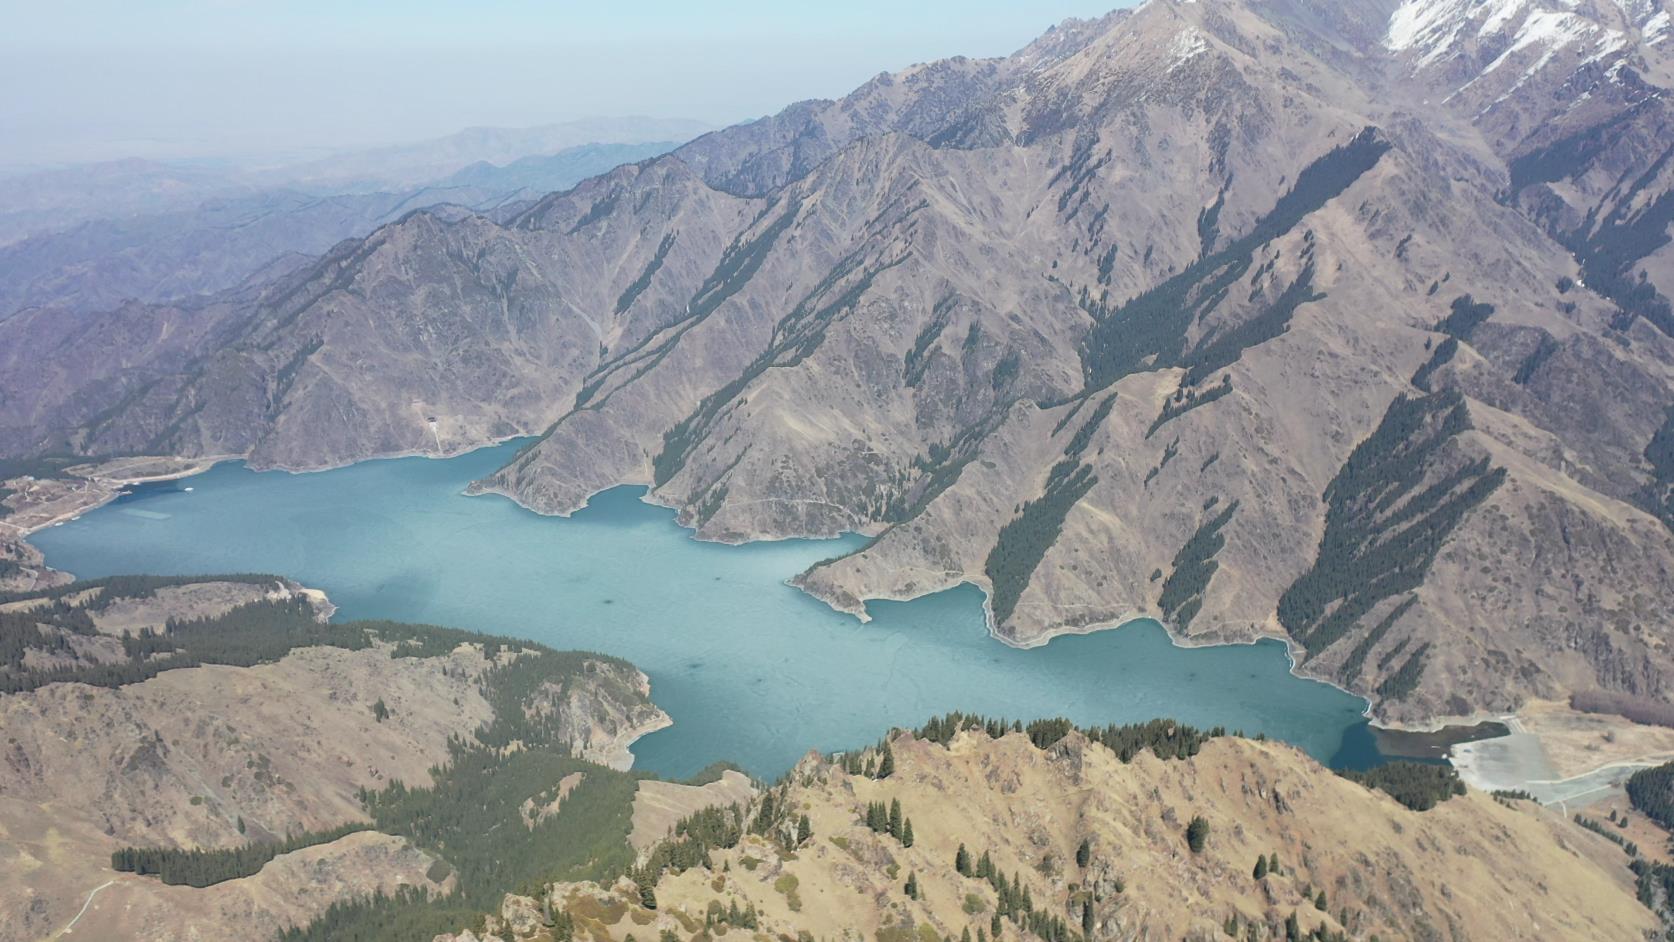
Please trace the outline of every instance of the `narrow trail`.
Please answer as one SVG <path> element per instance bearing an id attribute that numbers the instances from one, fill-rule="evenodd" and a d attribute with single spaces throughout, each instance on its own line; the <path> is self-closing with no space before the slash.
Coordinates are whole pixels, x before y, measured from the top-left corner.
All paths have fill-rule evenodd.
<path id="1" fill-rule="evenodd" d="M 69 934 L 77 923 L 86 913 L 97 894 L 104 889 L 114 884 L 116 880 L 112 879 L 93 889 L 89 894 L 82 908 L 72 920 L 58 933 L 59 937 Z"/>

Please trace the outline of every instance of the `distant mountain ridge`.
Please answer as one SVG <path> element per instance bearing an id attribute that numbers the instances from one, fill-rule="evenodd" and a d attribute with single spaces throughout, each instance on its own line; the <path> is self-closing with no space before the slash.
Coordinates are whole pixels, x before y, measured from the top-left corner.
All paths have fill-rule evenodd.
<path id="1" fill-rule="evenodd" d="M 550 154 L 531 155 L 502 166 L 479 161 L 429 184 L 391 191 L 317 194 L 289 186 L 208 199 L 187 209 L 88 221 L 68 231 L 39 235 L 0 248 L 0 317 L 25 307 L 49 306 L 80 311 L 108 309 L 128 300 L 159 302 L 216 292 L 245 283 L 253 274 L 259 284 L 271 276 L 256 275 L 274 260 L 293 255 L 292 265 L 320 254 L 343 239 L 361 236 L 411 211 L 446 204 L 486 214 L 511 201 L 533 199 L 616 166 L 659 155 L 679 145 L 675 141 L 638 144 L 587 144 Z"/>
<path id="2" fill-rule="evenodd" d="M 122 219 L 132 215 L 183 211 L 210 199 L 235 198 L 273 190 L 297 190 L 316 197 L 409 190 L 431 184 L 477 161 L 501 165 L 527 156 L 546 155 L 589 144 L 640 144 L 688 140 L 713 128 L 703 121 L 628 116 L 587 118 L 526 128 L 477 127 L 434 139 L 354 151 L 299 162 L 281 161 L 266 165 L 230 160 L 156 160 L 135 158 L 0 175 L 0 247 L 30 236 L 64 231 L 94 219 Z"/>
<path id="3" fill-rule="evenodd" d="M 841 100 L 803 102 L 493 217 L 412 213 L 266 287 L 179 309 L 132 306 L 80 319 L 31 310 L 0 323 L 0 450 L 241 454 L 259 466 L 321 467 L 384 454 L 452 452 L 518 434 L 542 438 L 482 485 L 545 513 L 568 513 L 605 486 L 643 482 L 704 538 L 730 540 L 861 531 L 878 539 L 799 578 L 804 589 L 844 610 L 973 582 L 990 591 L 991 629 L 1017 645 L 1154 615 L 1189 643 L 1288 638 L 1303 671 L 1367 695 L 1384 720 L 1473 715 L 1588 689 L 1669 702 L 1674 600 L 1674 248 L 1674 138 L 1668 101 L 1674 70 L 1660 24 L 1669 6 L 1634 0 L 1202 0 L 1154 0 L 1094 21 L 1067 23 L 1006 59 L 948 59 L 877 77 Z"/>
<path id="4" fill-rule="evenodd" d="M 710 123 L 689 119 L 636 116 L 613 117 L 591 117 L 525 128 L 475 127 L 430 140 L 361 150 L 346 154 L 276 168 L 261 175 L 291 185 L 382 188 L 416 186 L 456 172 L 474 163 L 506 164 L 528 156 L 552 154 L 589 144 L 644 144 L 665 141 L 684 141 L 714 129 Z"/>

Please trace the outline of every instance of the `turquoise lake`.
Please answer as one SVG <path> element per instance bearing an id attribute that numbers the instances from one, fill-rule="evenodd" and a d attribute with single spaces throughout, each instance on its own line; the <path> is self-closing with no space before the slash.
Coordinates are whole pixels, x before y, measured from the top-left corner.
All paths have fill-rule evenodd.
<path id="1" fill-rule="evenodd" d="M 233 461 L 186 480 L 141 486 L 101 509 L 31 536 L 51 565 L 87 578 L 120 573 L 185 574 L 270 571 L 328 591 L 341 619 L 382 618 L 439 624 L 528 638 L 554 647 L 593 650 L 628 658 L 651 676 L 654 699 L 676 722 L 635 745 L 636 767 L 682 778 L 719 759 L 731 760 L 758 776 L 777 776 L 810 749 L 830 751 L 873 742 L 890 726 L 914 726 L 951 709 L 1023 719 L 1062 714 L 1084 724 L 1137 721 L 1164 715 L 1199 726 L 1219 725 L 1287 740 L 1334 766 L 1360 767 L 1379 760 L 1362 716 L 1364 702 L 1331 686 L 1294 677 L 1280 643 L 1178 649 L 1155 622 L 1141 621 L 1091 635 L 1059 638 L 1037 649 L 1015 650 L 987 636 L 978 589 L 964 587 L 915 601 L 872 603 L 872 622 L 862 625 L 783 583 L 814 562 L 862 546 L 862 538 L 725 546 L 694 541 L 669 510 L 642 503 L 638 487 L 606 491 L 569 520 L 538 516 L 499 496 L 466 497 L 464 486 L 501 466 L 517 448 L 515 442 L 447 460 L 390 458 L 321 473 L 254 472 Z"/>

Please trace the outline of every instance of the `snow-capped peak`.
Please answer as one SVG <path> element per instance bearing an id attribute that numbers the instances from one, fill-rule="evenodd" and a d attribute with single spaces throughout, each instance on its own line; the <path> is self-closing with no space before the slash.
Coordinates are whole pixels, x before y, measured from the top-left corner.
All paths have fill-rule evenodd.
<path id="1" fill-rule="evenodd" d="M 1442 54 L 1458 38 L 1476 3 L 1472 0 L 1405 0 L 1391 16 L 1384 44 L 1393 51 L 1402 52 L 1416 50 L 1422 60 Z M 1517 3 L 1521 0 L 1499 0 L 1503 3 Z"/>
<path id="2" fill-rule="evenodd" d="M 1408 58 L 1417 69 L 1464 54 L 1490 60 L 1480 71 L 1484 76 L 1522 55 L 1534 59 L 1534 68 L 1542 68 L 1561 50 L 1571 50 L 1581 61 L 1596 61 L 1628 48 L 1635 42 L 1634 34 L 1649 44 L 1668 31 L 1668 15 L 1661 0 L 1404 0 L 1390 17 L 1384 39 L 1385 47 Z"/>
<path id="3" fill-rule="evenodd" d="M 1383 41 L 1391 51 L 1409 54 L 1420 67 L 1450 56 L 1467 43 L 1504 50 L 1505 46 L 1550 48 L 1580 43 L 1592 46 L 1585 53 L 1595 57 L 1629 45 L 1634 32 L 1647 44 L 1656 44 L 1673 31 L 1666 0 L 1403 0 L 1390 17 Z"/>

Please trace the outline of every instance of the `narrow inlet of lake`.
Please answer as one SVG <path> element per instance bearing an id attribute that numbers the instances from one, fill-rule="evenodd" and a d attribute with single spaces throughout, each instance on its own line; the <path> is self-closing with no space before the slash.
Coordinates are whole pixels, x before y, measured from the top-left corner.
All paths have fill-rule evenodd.
<path id="1" fill-rule="evenodd" d="M 642 488 L 613 488 L 570 519 L 544 518 L 498 496 L 466 497 L 464 486 L 501 466 L 518 447 L 512 443 L 445 460 L 410 458 L 372 461 L 322 473 L 253 472 L 233 461 L 186 480 L 142 486 L 105 507 L 31 537 L 51 565 L 87 579 L 112 574 L 276 573 L 327 591 L 339 608 L 337 619 L 378 618 L 430 623 L 527 638 L 561 649 L 590 650 L 628 658 L 651 676 L 654 699 L 676 723 L 636 744 L 637 768 L 682 778 L 717 760 L 731 760 L 757 776 L 776 777 L 809 750 L 832 751 L 874 742 L 891 726 L 916 726 L 935 714 L 958 710 L 1021 719 L 1063 715 L 1083 724 L 1123 723 L 1162 717 L 1283 739 L 1336 766 L 1363 766 L 1378 760 L 1362 716 L 1363 701 L 1329 685 L 1295 677 L 1279 642 L 1191 649 L 1178 648 L 1149 620 L 1020 651 L 987 636 L 978 589 L 965 587 L 914 601 L 872 603 L 870 624 L 834 612 L 784 582 L 813 563 L 858 547 L 861 538 L 726 546 L 694 541 L 669 510 L 642 503 Z"/>

